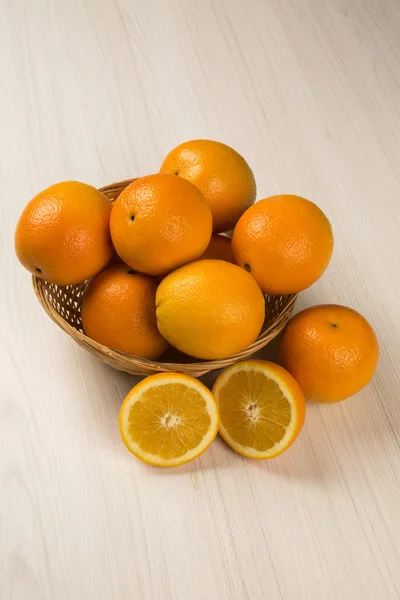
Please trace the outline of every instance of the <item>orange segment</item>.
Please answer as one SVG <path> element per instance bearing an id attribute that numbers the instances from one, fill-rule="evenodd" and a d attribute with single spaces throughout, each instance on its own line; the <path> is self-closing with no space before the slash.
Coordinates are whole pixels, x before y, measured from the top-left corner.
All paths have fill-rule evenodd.
<path id="1" fill-rule="evenodd" d="M 119 419 L 119 425 L 122 438 L 128 449 L 140 459 L 149 464 L 168 467 L 181 465 L 197 457 L 209 447 L 217 434 L 219 422 L 218 410 L 214 397 L 206 387 L 194 378 L 176 373 L 152 375 L 133 388 L 126 398 L 121 408 Z"/>
<path id="2" fill-rule="evenodd" d="M 299 386 L 292 376 L 283 368 L 271 362 L 252 360 L 235 364 L 225 370 L 216 381 L 213 390 L 220 412 L 220 434 L 234 450 L 244 456 L 259 459 L 271 458 L 285 451 L 294 442 L 302 427 L 305 416 L 305 398 Z"/>

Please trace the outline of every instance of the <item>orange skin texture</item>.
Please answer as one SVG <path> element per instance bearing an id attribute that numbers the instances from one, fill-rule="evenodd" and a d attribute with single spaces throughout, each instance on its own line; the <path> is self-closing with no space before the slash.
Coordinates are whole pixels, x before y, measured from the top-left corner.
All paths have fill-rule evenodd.
<path id="1" fill-rule="evenodd" d="M 231 230 L 245 210 L 254 203 L 256 196 L 256 185 L 253 172 L 243 157 L 232 148 L 222 143 L 210 140 L 192 140 L 181 144 L 172 150 L 165 159 L 159 172 L 174 174 L 191 182 L 201 190 L 212 211 L 214 233 Z"/>
<path id="2" fill-rule="evenodd" d="M 188 262 L 198 259 L 208 246 L 212 231 L 212 218 L 210 209 L 200 191 L 188 181 L 168 174 L 156 174 L 140 178 L 129 185 L 120 195 L 113 206 L 110 222 L 111 235 L 116 250 L 122 261 L 138 271 L 151 275 L 163 275 Z"/>
<path id="3" fill-rule="evenodd" d="M 67 181 L 50 186 L 31 200 L 25 208 L 18 222 L 15 234 L 15 248 L 18 259 L 26 269 L 38 277 L 61 286 L 76 284 L 94 276 L 109 262 L 113 252 L 109 229 L 111 206 L 106 197 L 92 186 L 74 181 Z"/>
<path id="4" fill-rule="evenodd" d="M 201 259 L 210 259 L 223 260 L 227 262 L 234 263 L 231 246 L 231 241 L 228 237 L 220 235 L 213 234 L 211 238 L 210 242 L 207 248 L 201 257 Z"/>
<path id="5" fill-rule="evenodd" d="M 213 260 L 200 260 L 184 266 L 165 277 L 158 288 L 156 298 L 158 328 L 164 337 L 175 347 L 188 355 L 203 359 L 216 359 L 228 357 L 246 348 L 258 337 L 264 321 L 265 313 L 265 300 L 254 279 L 247 273 L 235 265 L 223 261 Z"/>
<path id="6" fill-rule="evenodd" d="M 132 272 L 131 268 L 127 265 L 119 264 L 106 269 L 96 276 L 89 284 L 82 302 L 82 323 L 85 334 L 97 342 L 103 345 L 125 353 L 150 360 L 158 358 L 166 349 L 168 345 L 157 329 L 155 306 L 155 296 L 158 282 L 150 277 Z"/>
<path id="7" fill-rule="evenodd" d="M 320 305 L 305 310 L 297 314 L 289 323 L 282 335 L 279 351 L 280 362 L 293 376 L 298 382 L 307 398 L 319 402 L 339 402 L 357 393 L 372 379 L 379 360 L 379 346 L 374 330 L 365 318 L 353 309 L 338 305 Z"/>
<path id="8" fill-rule="evenodd" d="M 251 272 L 264 293 L 275 294 L 288 294 L 300 292 L 315 283 L 321 276 L 327 267 L 332 255 L 334 243 L 332 228 L 326 216 L 315 204 L 304 198 L 293 195 L 276 195 L 260 201 L 246 211 L 235 227 L 232 239 L 232 250 L 235 263 Z"/>

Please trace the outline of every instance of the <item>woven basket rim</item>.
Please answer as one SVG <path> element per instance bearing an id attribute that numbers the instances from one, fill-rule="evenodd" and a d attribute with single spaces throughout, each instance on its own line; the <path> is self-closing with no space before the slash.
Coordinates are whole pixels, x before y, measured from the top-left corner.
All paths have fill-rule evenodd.
<path id="1" fill-rule="evenodd" d="M 128 354 L 123 353 L 107 346 L 102 345 L 86 335 L 71 325 L 56 312 L 53 307 L 47 306 L 46 311 L 55 323 L 58 325 L 72 337 L 77 338 L 82 342 L 90 346 L 114 359 L 131 359 L 139 366 L 154 368 L 161 368 L 188 367 L 210 369 L 216 369 L 215 365 L 236 359 L 240 360 L 243 354 L 248 355 L 253 353 L 260 349 L 260 345 L 266 337 L 268 339 L 273 331 L 277 335 L 284 326 L 285 322 L 278 326 L 276 332 L 274 331 L 276 322 L 272 323 L 270 327 L 260 334 L 256 340 L 242 351 L 228 357 L 222 359 L 208 360 L 204 360 L 193 358 L 193 361 L 189 361 L 184 363 L 160 361 L 153 361 Z M 34 292 L 40 303 L 43 306 L 39 290 L 43 281 L 32 274 L 32 281 Z M 282 312 L 290 311 L 296 300 L 297 294 L 293 294 Z M 193 357 L 187 356 L 189 359 Z"/>

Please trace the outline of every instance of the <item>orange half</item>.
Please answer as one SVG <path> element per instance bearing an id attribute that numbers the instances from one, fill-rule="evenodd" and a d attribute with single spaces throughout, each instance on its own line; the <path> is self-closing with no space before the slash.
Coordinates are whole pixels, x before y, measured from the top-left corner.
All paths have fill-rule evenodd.
<path id="1" fill-rule="evenodd" d="M 282 453 L 292 444 L 300 432 L 305 418 L 305 397 L 300 387 L 291 374 L 275 363 L 256 360 L 251 360 L 238 363 L 227 368 L 218 378 L 212 391 L 218 403 L 220 415 L 220 426 L 219 431 L 224 440 L 237 452 L 246 457 L 257 459 L 269 459 Z"/>
<path id="2" fill-rule="evenodd" d="M 210 391 L 196 379 L 179 373 L 160 373 L 146 378 L 131 390 L 124 401 L 119 414 L 119 426 L 122 439 L 129 450 L 137 457 L 148 464 L 166 467 L 179 466 L 196 458 L 210 446 L 218 431 L 219 417 L 217 405 L 214 397 Z"/>

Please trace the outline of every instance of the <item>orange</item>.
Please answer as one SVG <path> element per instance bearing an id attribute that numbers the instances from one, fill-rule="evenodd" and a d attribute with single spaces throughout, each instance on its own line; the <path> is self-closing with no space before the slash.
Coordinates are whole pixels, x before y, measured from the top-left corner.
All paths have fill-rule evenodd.
<path id="1" fill-rule="evenodd" d="M 161 355 L 167 348 L 167 342 L 158 331 L 156 323 L 155 296 L 158 282 L 152 278 L 135 272 L 127 265 L 119 264 L 106 269 L 95 277 L 89 284 L 83 299 L 81 312 L 83 329 L 86 335 L 101 344 L 124 353 L 147 359 L 154 359 Z"/>
<path id="2" fill-rule="evenodd" d="M 264 293 L 275 294 L 287 294 L 296 293 L 312 285 L 324 272 L 330 260 L 333 250 L 333 236 L 331 226 L 326 216 L 315 204 L 304 198 L 293 195 L 279 195 L 262 200 L 247 210 L 236 225 L 232 240 L 232 250 L 235 262 L 253 275 Z"/>
<path id="3" fill-rule="evenodd" d="M 156 174 L 143 177 L 130 184 L 120 195 L 114 204 L 110 221 L 111 235 L 116 250 L 121 259 L 135 270 L 151 275 L 163 275 L 184 264 L 200 257 L 208 245 L 212 231 L 212 219 L 211 212 L 201 192 L 188 181 L 168 174 Z"/>
<path id="4" fill-rule="evenodd" d="M 257 459 L 269 459 L 282 453 L 294 442 L 301 430 L 304 422 L 306 405 L 304 395 L 300 387 L 293 377 L 283 368 L 271 362 L 256 360 L 248 360 L 228 367 L 218 378 L 213 389 L 220 411 L 220 433 L 223 438 L 235 451 L 244 456 Z"/>
<path id="5" fill-rule="evenodd" d="M 256 200 L 256 185 L 253 173 L 245 159 L 232 148 L 222 143 L 210 140 L 193 140 L 182 143 L 171 151 L 165 159 L 161 167 L 160 172 L 173 174 L 185 179 L 196 185 L 203 193 L 211 208 L 213 219 L 213 231 L 217 233 L 232 229 L 243 212 Z"/>
<path id="6" fill-rule="evenodd" d="M 290 321 L 282 336 L 280 344 L 280 362 L 296 379 L 309 399 L 320 402 L 337 402 L 345 399 L 361 390 L 373 377 L 379 358 L 379 348 L 376 336 L 371 326 L 365 318 L 353 309 L 338 305 L 321 305 L 301 311 Z"/>
<path id="7" fill-rule="evenodd" d="M 217 235 L 215 234 L 211 236 L 210 243 L 201 257 L 201 259 L 213 259 L 222 260 L 233 263 L 233 259 L 231 247 L 231 241 L 228 237 L 221 235 Z"/>
<path id="8" fill-rule="evenodd" d="M 159 286 L 156 296 L 157 316 L 158 327 L 163 336 L 175 347 L 186 354 L 203 359 L 216 359 L 228 357 L 247 348 L 258 337 L 263 324 L 265 313 L 265 304 L 263 295 L 253 278 L 242 269 L 225 261 L 211 260 L 200 260 L 184 266 L 165 277 Z"/>
<path id="9" fill-rule="evenodd" d="M 53 185 L 40 193 L 26 206 L 18 222 L 15 235 L 15 249 L 18 258 L 25 268 L 38 277 L 62 286 L 79 283 L 95 275 L 109 262 L 113 251 L 109 230 L 109 223 L 111 207 L 106 197 L 90 185 L 74 181 L 68 181 Z"/>
<path id="10" fill-rule="evenodd" d="M 160 373 L 146 378 L 131 390 L 122 405 L 119 417 L 119 426 L 122 439 L 126 446 L 136 457 L 151 465 L 167 467 L 182 465 L 199 456 L 210 446 L 218 431 L 219 417 L 216 402 L 210 391 L 196 379 L 179 373 Z"/>

